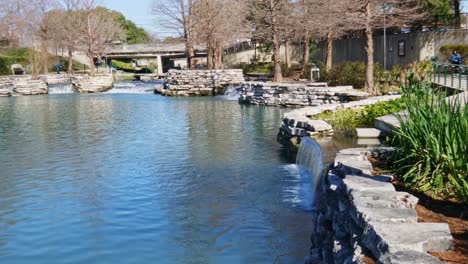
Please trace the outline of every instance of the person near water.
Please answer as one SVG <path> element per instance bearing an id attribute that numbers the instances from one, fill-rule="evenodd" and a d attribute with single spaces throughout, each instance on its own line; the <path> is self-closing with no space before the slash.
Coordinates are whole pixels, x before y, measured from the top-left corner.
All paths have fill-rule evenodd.
<path id="1" fill-rule="evenodd" d="M 58 74 L 60 74 L 61 64 L 60 60 L 59 62 L 58 60 L 55 65 L 57 75 Z"/>
<path id="2" fill-rule="evenodd" d="M 462 59 L 461 55 L 456 52 L 458 51 L 453 51 L 453 52 L 450 58 L 450 61 L 452 64 L 461 65 L 462 61 Z"/>

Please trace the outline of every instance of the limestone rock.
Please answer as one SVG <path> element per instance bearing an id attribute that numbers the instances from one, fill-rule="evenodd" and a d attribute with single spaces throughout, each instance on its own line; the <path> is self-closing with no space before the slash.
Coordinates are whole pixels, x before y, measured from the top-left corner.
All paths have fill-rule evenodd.
<path id="1" fill-rule="evenodd" d="M 74 90 L 80 93 L 98 93 L 107 91 L 113 88 L 113 79 L 112 75 L 97 75 L 95 76 L 72 76 L 71 79 L 73 86 Z"/>
<path id="2" fill-rule="evenodd" d="M 21 79 L 23 80 L 16 80 L 13 84 L 13 91 L 18 94 L 21 95 L 32 95 L 47 94 L 48 90 L 47 86 L 45 82 L 41 80 L 40 80 Z"/>

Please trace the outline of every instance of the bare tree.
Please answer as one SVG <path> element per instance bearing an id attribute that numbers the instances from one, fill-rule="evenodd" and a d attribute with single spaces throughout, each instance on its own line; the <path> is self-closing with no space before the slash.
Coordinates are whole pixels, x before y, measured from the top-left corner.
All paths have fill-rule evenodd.
<path id="1" fill-rule="evenodd" d="M 333 42 L 341 37 L 349 31 L 354 29 L 349 17 L 350 1 L 344 0 L 304 0 L 304 6 L 305 14 L 308 19 L 305 23 L 307 32 L 317 39 L 325 40 L 326 44 L 326 71 L 330 71 L 333 64 Z"/>
<path id="2" fill-rule="evenodd" d="M 56 23 L 56 30 L 55 39 L 61 46 L 66 48 L 68 55 L 68 74 L 73 74 L 73 52 L 77 50 L 79 46 L 80 33 L 80 29 L 76 25 L 80 25 L 79 21 L 80 17 L 78 13 L 78 9 L 80 5 L 80 0 L 62 0 L 62 5 L 63 11 L 57 13 Z"/>
<path id="3" fill-rule="evenodd" d="M 103 57 L 114 40 L 122 38 L 122 32 L 120 26 L 116 24 L 110 14 L 103 9 L 96 8 L 99 1 L 97 0 L 82 0 L 80 3 L 80 8 L 77 13 L 79 17 L 77 20 L 77 26 L 80 30 L 80 33 L 83 37 L 79 39 L 80 41 L 79 46 L 86 53 L 90 60 L 90 74 L 95 75 L 95 66 L 94 59 L 95 57 L 99 58 Z"/>
<path id="4" fill-rule="evenodd" d="M 160 20 L 161 25 L 173 30 L 177 30 L 183 38 L 186 47 L 187 65 L 189 69 L 195 69 L 195 49 L 194 45 L 195 41 L 194 9 L 194 4 L 195 0 L 155 0 L 153 8 L 153 14 L 157 15 L 161 15 Z"/>
<path id="5" fill-rule="evenodd" d="M 362 29 L 365 31 L 366 41 L 366 52 L 367 56 L 366 75 L 366 87 L 369 93 L 374 94 L 378 93 L 374 86 L 374 43 L 373 38 L 375 30 L 383 28 L 385 19 L 387 27 L 396 27 L 403 28 L 414 22 L 424 19 L 427 15 L 423 12 L 420 0 L 352 0 L 350 6 L 352 8 L 349 13 L 350 24 L 357 29 Z"/>
<path id="6" fill-rule="evenodd" d="M 220 0 L 199 0 L 194 7 L 194 13 L 195 29 L 197 33 L 197 42 L 201 44 L 206 44 L 207 48 L 207 65 L 209 69 L 218 69 L 222 67 L 222 57 L 224 47 L 232 43 L 238 39 L 247 36 L 247 30 L 245 18 L 243 15 L 243 6 L 241 1 Z"/>
<path id="7" fill-rule="evenodd" d="M 291 12 L 293 4 L 288 2 L 287 0 L 247 0 L 247 9 L 250 13 L 249 17 L 252 23 L 252 27 L 254 28 L 254 33 L 257 39 L 261 39 L 265 41 L 271 41 L 273 44 L 273 57 L 275 69 L 274 72 L 274 82 L 281 82 L 283 78 L 282 75 L 280 50 L 282 42 L 289 37 L 292 29 L 291 20 Z"/>

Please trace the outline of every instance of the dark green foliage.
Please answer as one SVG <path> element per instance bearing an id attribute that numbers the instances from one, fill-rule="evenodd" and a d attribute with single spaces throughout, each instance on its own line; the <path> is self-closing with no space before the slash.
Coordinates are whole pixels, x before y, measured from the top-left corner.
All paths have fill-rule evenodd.
<path id="1" fill-rule="evenodd" d="M 107 12 L 113 17 L 114 21 L 120 24 L 125 35 L 125 39 L 126 43 L 131 44 L 136 44 L 147 43 L 151 41 L 151 38 L 147 32 L 142 28 L 137 26 L 131 21 L 126 19 L 126 18 L 122 13 L 102 7 L 98 7 L 97 9 L 102 9 L 103 12 Z"/>
<path id="2" fill-rule="evenodd" d="M 444 55 L 447 60 L 450 61 L 450 57 L 453 52 L 453 51 L 457 51 L 462 57 L 463 61 L 464 64 L 468 64 L 468 44 L 447 44 L 449 45 L 445 45 L 440 48 L 440 52 Z"/>
<path id="3" fill-rule="evenodd" d="M 326 72 L 324 63 L 319 63 L 317 64 L 320 69 L 321 76 L 320 81 L 327 82 L 332 86 L 352 85 L 356 89 L 363 89 L 365 86 L 365 75 L 366 65 L 362 62 L 345 62 L 333 66 L 330 72 Z M 384 94 L 399 84 L 400 76 L 403 70 L 399 65 L 394 66 L 391 71 L 385 71 L 379 64 L 375 64 L 374 73 L 376 84 L 382 94 Z"/>
<path id="4" fill-rule="evenodd" d="M 427 22 L 429 25 L 432 24 L 437 28 L 442 27 L 453 24 L 454 18 L 453 0 L 424 0 L 423 4 L 424 10 L 430 15 Z"/>
<path id="5" fill-rule="evenodd" d="M 123 61 L 119 60 L 112 60 L 112 67 L 116 69 L 121 70 L 125 72 L 129 72 L 136 73 L 134 72 L 141 73 L 152 73 L 155 71 L 156 67 L 156 65 L 152 64 L 147 67 L 138 67 L 138 69 L 136 70 L 134 69 L 132 61 L 130 60 Z"/>
<path id="6" fill-rule="evenodd" d="M 453 197 L 464 203 L 468 203 L 468 107 L 464 107 L 467 102 L 447 102 L 444 94 L 436 94 L 431 88 L 424 70 L 417 67 L 409 70 L 405 81 L 402 85 L 404 100 L 408 112 L 405 118 L 400 118 L 401 128 L 397 130 L 393 143 L 398 149 L 398 154 L 394 162 L 396 171 L 401 175 L 401 180 L 411 187 L 438 197 L 446 198 Z"/>
<path id="7" fill-rule="evenodd" d="M 359 89 L 364 88 L 365 84 L 365 71 L 366 67 L 364 63 L 360 62 L 345 62 L 333 66 L 333 67 L 328 73 L 325 69 L 325 65 L 323 63 L 319 63 L 318 66 L 320 68 L 320 72 L 321 76 L 320 81 L 328 82 L 332 86 L 352 85 L 354 88 Z"/>
<path id="8" fill-rule="evenodd" d="M 264 74 L 273 75 L 274 69 L 274 64 L 272 63 L 258 63 L 256 64 L 253 63 L 249 64 L 243 64 L 239 65 L 236 67 L 235 68 L 239 67 L 240 68 L 243 70 L 244 74 L 255 73 L 259 73 Z"/>

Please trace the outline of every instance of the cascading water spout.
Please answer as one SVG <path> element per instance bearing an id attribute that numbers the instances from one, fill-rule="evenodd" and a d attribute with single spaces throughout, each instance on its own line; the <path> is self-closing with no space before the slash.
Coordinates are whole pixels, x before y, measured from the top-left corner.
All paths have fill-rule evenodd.
<path id="1" fill-rule="evenodd" d="M 149 82 L 131 81 L 132 82 L 126 81 L 128 82 L 116 82 L 111 90 L 110 89 L 107 93 L 131 94 L 153 94 L 156 87 L 162 85 L 162 83 L 157 81 L 153 82 Z"/>
<path id="2" fill-rule="evenodd" d="M 239 91 L 240 87 L 236 86 L 227 86 L 225 90 L 223 95 L 221 97 L 226 100 L 237 100 L 239 99 L 240 95 Z"/>
<path id="3" fill-rule="evenodd" d="M 54 85 L 49 85 L 48 92 L 50 94 L 66 94 L 73 93 L 73 89 L 72 84 L 52 84 Z"/>
<path id="4" fill-rule="evenodd" d="M 323 155 L 322 150 L 319 144 L 314 140 L 307 137 L 303 137 L 301 142 L 298 153 L 296 159 L 296 164 L 304 167 L 310 174 L 312 178 L 312 183 L 313 191 L 315 191 L 322 180 L 323 176 L 323 171 L 324 167 L 323 162 Z"/>

